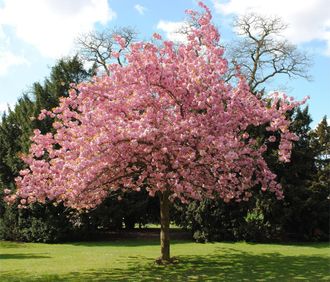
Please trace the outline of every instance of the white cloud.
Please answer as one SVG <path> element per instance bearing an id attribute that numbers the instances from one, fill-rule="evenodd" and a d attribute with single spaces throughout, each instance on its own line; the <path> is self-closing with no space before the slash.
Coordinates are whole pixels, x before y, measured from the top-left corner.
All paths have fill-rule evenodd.
<path id="1" fill-rule="evenodd" d="M 324 41 L 327 45 L 326 53 L 330 55 L 330 0 L 310 0 L 306 1 L 296 0 L 248 0 L 230 0 L 225 3 L 219 0 L 212 0 L 216 11 L 225 15 L 232 14 L 241 15 L 248 12 L 255 12 L 266 16 L 275 15 L 280 16 L 289 26 L 285 35 L 288 39 L 297 44 L 317 40 Z"/>
<path id="2" fill-rule="evenodd" d="M 92 30 L 96 23 L 105 24 L 115 17 L 115 13 L 111 10 L 107 0 L 31 0 L 27 1 L 15 0 L 4 0 L 0 12 L 0 26 L 7 26 L 12 28 L 18 38 L 28 43 L 37 48 L 42 55 L 46 57 L 56 58 L 68 54 L 72 47 L 75 37 L 80 34 Z"/>
<path id="3" fill-rule="evenodd" d="M 147 10 L 146 7 L 143 6 L 139 4 L 137 4 L 134 6 L 135 10 L 137 10 L 140 15 L 144 15 L 145 11 Z"/>
<path id="4" fill-rule="evenodd" d="M 5 75 L 8 71 L 10 67 L 17 65 L 28 64 L 28 63 L 27 59 L 22 56 L 18 55 L 16 55 L 12 52 L 8 50 L 1 50 L 1 47 L 0 49 L 0 76 Z"/>
<path id="5" fill-rule="evenodd" d="M 27 60 L 23 55 L 19 55 L 15 54 L 11 51 L 10 50 L 10 40 L 8 36 L 6 36 L 0 25 L 0 76 L 5 75 L 12 66 L 24 64 L 28 64 Z"/>
<path id="6" fill-rule="evenodd" d="M 157 25 L 157 29 L 159 29 L 165 32 L 167 38 L 172 41 L 175 42 L 180 43 L 180 42 L 184 43 L 187 42 L 186 34 L 180 33 L 180 30 L 184 29 L 187 27 L 187 23 L 183 21 L 177 22 L 166 21 L 160 20 Z"/>

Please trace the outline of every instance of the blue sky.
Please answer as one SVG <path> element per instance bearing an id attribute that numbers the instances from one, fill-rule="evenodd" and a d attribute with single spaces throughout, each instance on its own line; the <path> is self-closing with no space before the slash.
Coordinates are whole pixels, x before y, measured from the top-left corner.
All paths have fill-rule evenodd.
<path id="1" fill-rule="evenodd" d="M 148 40 L 154 32 L 158 32 L 171 39 L 177 39 L 175 32 L 185 19 L 184 10 L 188 8 L 197 8 L 197 2 L 193 0 L 169 0 L 165 1 L 145 0 L 34 0 L 0 0 L 0 112 L 6 108 L 7 104 L 12 105 L 23 93 L 27 93 L 34 82 L 38 81 L 42 82 L 58 58 L 74 54 L 74 39 L 80 34 L 95 29 L 101 29 L 107 27 L 115 27 L 130 26 L 136 28 L 140 38 Z M 272 15 L 280 15 L 289 26 L 285 34 L 286 38 L 303 50 L 307 51 L 313 57 L 314 65 L 309 69 L 314 81 L 309 82 L 302 79 L 288 80 L 284 77 L 279 77 L 272 83 L 267 86 L 269 91 L 284 87 L 288 94 L 298 99 L 308 95 L 312 98 L 308 102 L 315 125 L 325 115 L 330 116 L 330 0 L 312 0 L 306 1 L 292 0 L 207 0 L 203 1 L 212 9 L 214 21 L 220 30 L 223 40 L 231 40 L 233 36 L 230 24 L 233 16 L 253 11 L 267 16 Z"/>

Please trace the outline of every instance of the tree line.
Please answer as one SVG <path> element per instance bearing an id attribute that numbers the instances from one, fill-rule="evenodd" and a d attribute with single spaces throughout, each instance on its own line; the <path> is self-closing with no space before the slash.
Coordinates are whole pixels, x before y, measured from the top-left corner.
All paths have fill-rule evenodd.
<path id="1" fill-rule="evenodd" d="M 135 40 L 136 34 L 132 29 L 127 28 L 106 32 L 89 34 L 79 39 L 80 53 L 76 56 L 59 60 L 43 83 L 34 83 L 29 93 L 25 93 L 17 102 L 14 108 L 3 114 L 0 125 L 0 239 L 45 242 L 53 242 L 80 238 L 103 232 L 124 228 L 131 229 L 137 224 L 155 223 L 159 222 L 159 203 L 142 188 L 142 192 L 111 192 L 102 204 L 88 213 L 81 213 L 60 205 L 55 206 L 51 203 L 29 205 L 29 209 L 17 209 L 17 204 L 9 207 L 2 201 L 5 188 L 14 189 L 14 179 L 24 167 L 20 154 L 28 152 L 31 142 L 30 137 L 36 128 L 45 133 L 52 130 L 52 119 L 48 117 L 40 122 L 37 118 L 42 109 L 50 110 L 58 105 L 61 97 L 67 97 L 71 85 L 90 80 L 95 75 L 110 74 L 106 66 L 110 63 L 110 53 L 118 52 L 118 65 L 125 64 L 124 54 L 130 43 Z M 330 149 L 330 128 L 325 117 L 314 130 L 309 127 L 312 121 L 307 107 L 303 109 L 297 108 L 290 113 L 291 129 L 300 139 L 294 143 L 291 163 L 284 164 L 277 161 L 275 151 L 276 143 L 265 152 L 265 157 L 270 168 L 276 173 L 284 191 L 284 199 L 278 202 L 271 193 L 260 193 L 255 188 L 255 197 L 248 202 L 240 203 L 206 199 L 201 201 L 192 201 L 187 204 L 175 202 L 171 206 L 171 219 L 178 225 L 191 230 L 195 241 L 227 240 L 272 241 L 295 240 L 327 240 L 329 235 Z M 229 48 L 228 59 L 234 69 L 236 64 L 243 66 L 242 71 L 247 78 L 251 91 L 257 95 L 265 93 L 264 82 L 280 75 L 298 76 L 307 77 L 306 68 L 309 63 L 308 58 L 287 42 L 275 40 L 273 35 L 282 31 L 284 27 L 278 18 L 267 20 L 254 15 L 235 21 L 241 36 L 235 45 L 243 48 Z M 262 127 L 251 130 L 251 134 L 262 139 L 267 136 L 267 131 Z M 126 38 L 127 46 L 121 47 L 112 38 L 117 33 Z M 93 65 L 89 70 L 83 66 L 86 61 L 92 61 Z"/>

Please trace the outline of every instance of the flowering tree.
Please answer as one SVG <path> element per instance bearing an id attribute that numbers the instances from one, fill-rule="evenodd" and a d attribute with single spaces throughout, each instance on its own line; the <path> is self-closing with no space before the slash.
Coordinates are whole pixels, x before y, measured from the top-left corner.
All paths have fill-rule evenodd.
<path id="1" fill-rule="evenodd" d="M 22 171 L 16 181 L 17 187 L 16 194 L 7 196 L 8 201 L 19 198 L 23 207 L 36 201 L 52 200 L 77 209 L 90 209 L 101 203 L 109 191 L 119 189 L 139 191 L 141 186 L 147 187 L 150 195 L 157 195 L 160 200 L 161 228 L 161 260 L 170 261 L 169 238 L 169 201 L 177 198 L 184 202 L 191 198 L 195 199 L 221 197 L 226 202 L 233 200 L 248 200 L 251 195 L 250 188 L 259 185 L 261 189 L 273 191 L 278 198 L 282 197 L 281 187 L 275 180 L 276 176 L 270 171 L 263 157 L 268 142 L 274 142 L 277 138 L 273 136 L 266 140 L 257 140 L 248 135 L 249 128 L 266 125 L 269 132 L 280 131 L 279 159 L 289 161 L 292 141 L 297 137 L 288 130 L 289 121 L 285 118 L 286 112 L 299 104 L 288 100 L 285 96 L 274 96 L 272 103 L 266 102 L 251 93 L 247 84 L 238 72 L 236 85 L 230 85 L 223 80 L 227 70 L 227 63 L 223 56 L 223 48 L 219 46 L 219 34 L 211 22 L 211 13 L 205 5 L 200 3 L 204 13 L 189 10 L 187 12 L 196 24 L 187 35 L 188 42 L 175 47 L 171 41 L 164 41 L 160 44 L 145 43 L 133 43 L 127 56 L 127 66 L 109 65 L 109 76 L 95 77 L 94 81 L 78 85 L 70 93 L 70 97 L 61 99 L 60 106 L 50 111 L 41 111 L 40 120 L 48 115 L 55 119 L 53 126 L 56 132 L 43 135 L 37 129 L 34 133 L 30 153 L 23 159 L 29 167 Z M 125 41 L 117 36 L 118 43 L 125 47 Z M 160 43 L 161 36 L 154 33 L 154 38 Z"/>

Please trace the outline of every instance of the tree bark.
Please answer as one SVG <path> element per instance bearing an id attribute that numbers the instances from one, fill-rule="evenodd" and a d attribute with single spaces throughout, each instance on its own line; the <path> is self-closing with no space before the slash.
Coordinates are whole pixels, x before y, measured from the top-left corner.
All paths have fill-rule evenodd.
<path id="1" fill-rule="evenodd" d="M 160 222 L 161 226 L 160 233 L 161 253 L 161 257 L 159 258 L 163 261 L 165 261 L 169 262 L 170 260 L 170 248 L 169 227 L 170 223 L 169 210 L 169 191 L 165 191 L 159 195 L 160 201 Z"/>

